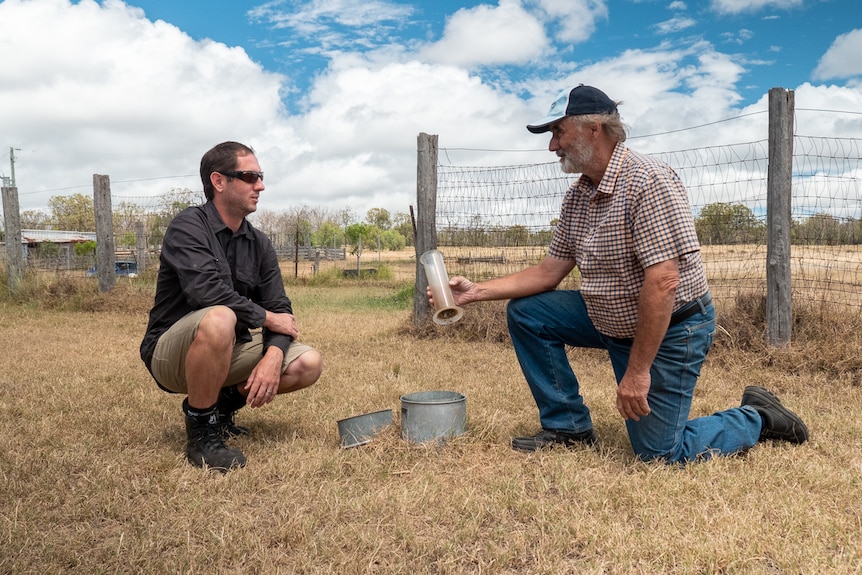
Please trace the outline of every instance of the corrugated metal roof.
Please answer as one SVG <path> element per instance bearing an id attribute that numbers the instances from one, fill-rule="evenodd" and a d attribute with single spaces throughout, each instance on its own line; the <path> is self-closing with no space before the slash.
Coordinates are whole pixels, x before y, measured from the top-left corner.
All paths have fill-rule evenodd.
<path id="1" fill-rule="evenodd" d="M 22 243 L 26 244 L 33 243 L 80 243 L 90 241 L 96 241 L 96 234 L 92 232 L 63 231 L 59 230 L 45 230 L 21 229 Z"/>

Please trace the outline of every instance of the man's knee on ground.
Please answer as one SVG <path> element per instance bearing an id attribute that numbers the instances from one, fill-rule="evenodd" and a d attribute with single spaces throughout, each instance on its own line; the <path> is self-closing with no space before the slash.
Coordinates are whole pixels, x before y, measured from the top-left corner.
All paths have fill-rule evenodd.
<path id="1" fill-rule="evenodd" d="M 684 450 L 681 445 L 673 445 L 668 447 L 656 446 L 642 446 L 638 448 L 634 448 L 635 454 L 639 460 L 646 462 L 651 462 L 669 464 L 685 463 L 687 460 L 683 455 Z"/>

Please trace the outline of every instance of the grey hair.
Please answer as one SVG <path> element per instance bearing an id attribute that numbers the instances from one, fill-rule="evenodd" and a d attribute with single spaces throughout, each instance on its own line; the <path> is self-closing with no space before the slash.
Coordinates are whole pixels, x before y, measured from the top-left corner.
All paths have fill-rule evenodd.
<path id="1" fill-rule="evenodd" d="M 628 126 L 623 123 L 618 112 L 606 114 L 591 114 L 575 116 L 569 116 L 572 122 L 583 125 L 595 122 L 600 124 L 608 135 L 617 142 L 625 142 L 627 137 Z M 614 103 L 618 106 L 623 103 L 620 101 Z"/>

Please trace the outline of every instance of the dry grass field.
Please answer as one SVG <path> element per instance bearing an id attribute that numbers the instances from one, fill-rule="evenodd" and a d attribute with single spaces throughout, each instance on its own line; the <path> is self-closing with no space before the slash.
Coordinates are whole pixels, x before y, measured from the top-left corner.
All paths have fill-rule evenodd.
<path id="1" fill-rule="evenodd" d="M 796 295 L 831 305 L 848 306 L 852 310 L 862 306 L 862 246 L 811 246 L 793 245 L 791 252 L 791 272 L 793 289 Z M 702 253 L 713 293 L 720 299 L 734 296 L 740 293 L 752 293 L 765 291 L 767 246 L 753 245 L 703 246 Z M 478 280 L 512 273 L 541 260 L 547 252 L 547 246 L 493 248 L 442 246 L 447 268 L 452 275 L 459 274 Z M 394 252 L 384 251 L 379 253 L 367 250 L 363 253 L 361 268 L 384 268 L 395 280 L 412 281 L 416 267 L 413 248 Z M 304 261 L 297 264 L 288 261 L 284 265 L 285 277 L 310 277 L 313 272 L 313 262 Z M 347 261 L 322 261 L 319 268 L 324 271 L 335 268 L 356 267 L 356 257 L 348 254 Z M 569 287 L 577 287 L 573 281 Z"/>
<path id="2" fill-rule="evenodd" d="M 462 325 L 416 331 L 410 326 L 410 292 L 399 278 L 369 282 L 288 280 L 304 341 L 322 350 L 326 372 L 315 386 L 257 410 L 243 409 L 237 420 L 251 428 L 251 436 L 233 441 L 248 455 L 248 467 L 223 475 L 194 468 L 185 462 L 181 398 L 158 391 L 139 359 L 138 348 L 152 296 L 152 277 L 119 283 L 113 294 L 99 295 L 83 280 L 42 281 L 23 302 L 0 298 L 0 573 L 158 573 L 697 574 L 862 573 L 862 374 L 860 317 L 843 314 L 835 322 L 820 310 L 797 313 L 797 334 L 790 349 L 770 350 L 760 341 L 757 299 L 718 308 L 722 329 L 695 396 L 694 417 L 737 404 L 745 384 L 769 386 L 808 422 L 812 441 L 802 446 L 762 444 L 741 456 L 676 467 L 636 462 L 614 405 L 614 379 L 601 353 L 571 353 L 602 444 L 600 451 L 552 451 L 525 456 L 508 448 L 510 436 L 537 430 L 536 411 L 511 349 L 489 324 L 499 320 L 500 306 L 469 307 Z M 467 396 L 468 433 L 442 446 L 409 444 L 399 438 L 400 395 L 434 388 L 457 391 Z M 340 449 L 336 422 L 344 417 L 392 407 L 397 422 L 366 446 Z"/>

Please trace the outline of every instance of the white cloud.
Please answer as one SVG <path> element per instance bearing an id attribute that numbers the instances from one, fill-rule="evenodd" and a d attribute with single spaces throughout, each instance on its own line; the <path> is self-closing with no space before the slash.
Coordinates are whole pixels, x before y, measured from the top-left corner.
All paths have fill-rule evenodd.
<path id="1" fill-rule="evenodd" d="M 856 29 L 850 32 L 838 36 L 820 60 L 813 74 L 815 80 L 830 80 L 838 78 L 847 78 L 862 75 L 862 29 Z"/>
<path id="2" fill-rule="evenodd" d="M 709 43 L 700 42 L 686 47 L 675 48 L 663 47 L 651 50 L 627 50 L 616 57 L 601 61 L 580 70 L 570 78 L 569 83 L 583 82 L 601 88 L 614 100 L 622 100 L 620 111 L 624 121 L 631 126 L 631 134 L 638 136 L 657 134 L 703 124 L 736 115 L 734 107 L 741 99 L 734 86 L 745 70 L 733 61 L 732 57 L 717 51 Z M 704 133 L 693 131 L 646 139 L 635 139 L 630 143 L 633 148 L 650 152 L 702 147 L 704 143 Z M 737 125 L 735 130 L 714 130 L 708 133 L 710 143 L 727 143 L 745 137 Z"/>
<path id="3" fill-rule="evenodd" d="M 668 34 L 678 32 L 692 27 L 696 25 L 697 21 L 691 18 L 686 18 L 676 17 L 656 24 L 655 26 L 660 34 Z"/>
<path id="4" fill-rule="evenodd" d="M 285 184 L 291 189 L 304 190 L 308 197 L 338 205 L 351 197 L 365 210 L 384 200 L 389 210 L 406 212 L 415 199 L 416 141 L 420 132 L 440 135 L 440 147 L 499 148 L 499 142 L 515 142 L 515 147 L 526 148 L 536 145 L 524 128 L 530 109 L 516 97 L 499 92 L 458 67 L 413 61 L 376 65 L 351 58 L 347 61 L 336 60 L 328 73 L 320 77 L 309 97 L 310 112 L 297 121 L 297 129 L 305 140 L 315 142 L 315 147 L 296 159 L 297 171 L 286 175 Z M 542 154 L 534 154 L 531 160 L 544 159 Z"/>
<path id="5" fill-rule="evenodd" d="M 410 6 L 377 0 L 365 0 L 358 2 L 351 0 L 312 0 L 296 6 L 291 5 L 286 7 L 283 1 L 270 2 L 249 11 L 249 15 L 253 18 L 267 21 L 277 27 L 293 29 L 301 33 L 310 34 L 328 30 L 332 23 L 353 28 L 371 27 L 387 22 L 397 22 L 410 16 L 414 12 Z"/>
<path id="6" fill-rule="evenodd" d="M 554 37 L 559 41 L 565 43 L 578 43 L 583 42 L 592 36 L 596 29 L 596 21 L 602 19 L 607 19 L 608 15 L 607 4 L 605 0 L 532 0 L 546 19 L 552 29 L 556 30 Z"/>
<path id="7" fill-rule="evenodd" d="M 570 53 L 550 60 L 560 68 L 536 68 L 532 60 L 545 56 L 552 43 L 548 35 L 581 37 L 606 15 L 605 3 L 552 0 L 502 0 L 498 6 L 483 5 L 453 13 L 439 41 L 425 45 L 416 40 L 404 47 L 384 42 L 369 50 L 333 50 L 297 99 L 300 112 L 290 116 L 283 103 L 286 78 L 265 71 L 242 50 L 211 41 L 197 41 L 170 24 L 148 21 L 142 12 L 115 0 L 71 2 L 67 0 L 0 1 L 0 59 L 3 63 L 3 81 L 0 85 L 1 160 L 6 146 L 18 147 L 16 169 L 22 208 L 44 207 L 53 195 L 91 191 L 93 173 L 110 174 L 115 197 L 152 197 L 176 187 L 201 188 L 196 172 L 201 153 L 220 140 L 235 139 L 254 145 L 268 178 L 260 209 L 283 210 L 301 204 L 328 209 L 350 207 L 360 216 L 373 206 L 404 212 L 415 199 L 416 138 L 419 131 L 440 135 L 441 162 L 465 165 L 495 165 L 553 161 L 545 138 L 529 134 L 523 126 L 543 114 L 558 91 L 581 82 L 597 86 L 625 104 L 620 108 L 634 135 L 656 134 L 720 120 L 740 113 L 738 86 L 750 61 L 723 53 L 710 43 L 684 41 L 641 50 L 622 50 L 610 57 L 593 56 L 590 65 L 577 64 Z M 630 141 L 633 148 L 653 152 L 764 138 L 764 130 L 756 121 Z M 843 88 L 803 87 L 797 97 L 797 107 L 814 97 L 844 109 L 860 109 L 858 84 Z M 513 80 L 481 67 L 529 62 Z M 318 23 L 337 17 L 331 10 L 342 4 L 301 4 L 318 10 Z M 386 17 L 384 12 L 343 15 L 345 23 Z M 458 150 L 454 148 L 534 150 L 517 154 Z M 574 16 L 579 8 L 588 11 L 584 20 Z M 564 15 L 564 5 L 575 6 L 575 11 Z M 371 4 L 392 9 L 391 2 Z"/>
<path id="8" fill-rule="evenodd" d="M 55 192 L 38 190 L 62 189 L 92 182 L 92 173 L 109 174 L 115 182 L 194 173 L 202 152 L 222 139 L 246 137 L 253 146 L 262 128 L 280 122 L 280 76 L 265 72 L 248 58 L 244 50 L 208 41 L 196 42 L 172 25 L 145 20 L 141 11 L 110 0 L 101 5 L 89 0 L 74 5 L 64 0 L 21 1 L 8 0 L 0 4 L 0 59 L 3 63 L 3 81 L 0 85 L 0 125 L 4 126 L 5 141 L 21 149 L 15 169 L 23 209 L 35 204 L 44 206 Z M 114 186 L 114 194 L 142 194 L 157 188 L 166 193 L 173 186 L 200 189 L 199 179 L 191 178 L 164 183 L 131 183 Z"/>
<path id="9" fill-rule="evenodd" d="M 741 28 L 735 32 L 725 32 L 720 35 L 726 42 L 741 45 L 750 40 L 754 37 L 754 32 L 745 28 Z"/>
<path id="10" fill-rule="evenodd" d="M 400 43 L 398 33 L 409 21 L 414 12 L 412 6 L 381 0 L 365 0 L 358 2 L 351 0 L 314 0 L 291 2 L 283 0 L 274 0 L 248 11 L 249 20 L 283 32 L 277 43 L 288 57 L 301 59 L 302 55 L 319 55 L 327 58 L 332 52 L 347 51 L 370 51 Z"/>
<path id="11" fill-rule="evenodd" d="M 466 66 L 512 64 L 523 64 L 540 57 L 548 43 L 543 26 L 535 17 L 524 9 L 517 0 L 501 0 L 497 7 L 482 4 L 472 8 L 460 9 L 448 19 L 441 40 L 420 50 L 420 58 L 428 61 Z"/>
<path id="12" fill-rule="evenodd" d="M 829 110 L 857 112 L 862 109 L 862 92 L 859 85 L 842 87 L 836 86 L 813 85 L 809 83 L 804 83 L 795 90 L 794 99 L 796 109 L 809 109 L 804 113 L 797 113 L 795 130 L 797 134 L 816 135 L 827 134 L 833 137 L 848 137 L 857 138 L 862 130 L 862 117 L 843 114 L 830 113 Z"/>
<path id="13" fill-rule="evenodd" d="M 731 14 L 752 13 L 757 12 L 766 8 L 787 9 L 796 8 L 803 5 L 803 0 L 711 0 L 711 8 L 716 11 L 722 14 Z"/>

